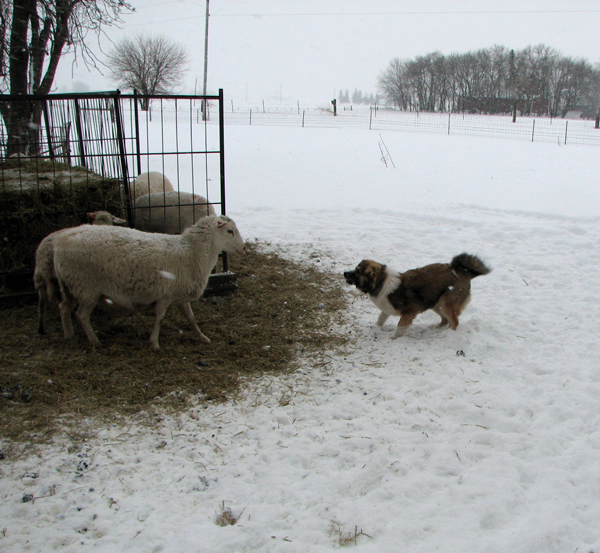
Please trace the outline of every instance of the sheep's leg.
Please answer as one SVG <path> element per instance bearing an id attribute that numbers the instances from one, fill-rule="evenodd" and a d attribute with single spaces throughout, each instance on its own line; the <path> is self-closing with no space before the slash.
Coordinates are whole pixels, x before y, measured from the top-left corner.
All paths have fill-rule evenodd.
<path id="1" fill-rule="evenodd" d="M 170 303 L 165 301 L 157 301 L 155 307 L 155 312 L 156 316 L 154 325 L 151 333 L 150 340 L 151 349 L 157 352 L 160 348 L 159 343 L 159 335 L 161 322 L 165 315 Z"/>
<path id="2" fill-rule="evenodd" d="M 69 340 L 74 338 L 74 331 L 72 323 L 71 314 L 76 304 L 76 300 L 74 299 L 65 283 L 59 278 L 58 281 L 61 293 L 62 300 L 59 304 L 59 308 L 65 339 Z"/>
<path id="3" fill-rule="evenodd" d="M 76 311 L 76 315 L 90 343 L 94 346 L 100 346 L 101 344 L 91 324 L 90 317 L 93 310 L 97 303 L 97 301 L 89 301 L 85 302 L 80 302 L 79 306 Z"/>
<path id="4" fill-rule="evenodd" d="M 201 341 L 205 343 L 210 343 L 210 339 L 201 332 L 196 322 L 190 303 L 186 301 L 186 303 L 177 304 L 177 306 L 181 312 L 185 317 L 189 323 L 195 336 Z"/>
<path id="5" fill-rule="evenodd" d="M 57 302 L 56 293 L 54 284 L 51 282 L 44 282 L 42 287 L 38 288 L 38 294 L 39 298 L 38 305 L 38 312 L 39 316 L 38 323 L 38 333 L 42 335 L 46 333 L 45 321 L 47 312 L 47 306 L 49 302 Z M 72 308 L 76 304 L 73 300 Z"/>
<path id="6" fill-rule="evenodd" d="M 59 305 L 59 309 L 61 317 L 65 340 L 66 338 L 68 340 L 74 338 L 74 331 L 72 323 L 71 314 L 75 304 L 74 300 L 63 293 L 63 299 Z"/>
<path id="7" fill-rule="evenodd" d="M 45 327 L 45 323 L 47 300 L 48 302 L 47 296 L 46 289 L 43 287 L 38 290 L 39 301 L 38 302 L 38 333 L 43 336 L 46 332 Z"/>

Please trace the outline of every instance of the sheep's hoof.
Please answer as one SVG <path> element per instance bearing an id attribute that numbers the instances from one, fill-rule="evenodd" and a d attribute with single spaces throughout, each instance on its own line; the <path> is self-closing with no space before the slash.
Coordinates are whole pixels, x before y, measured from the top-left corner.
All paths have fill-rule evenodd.
<path id="1" fill-rule="evenodd" d="M 202 342 L 207 344 L 211 342 L 211 340 L 199 330 L 196 330 L 198 331 L 193 333 L 195 334 L 197 339 Z"/>
<path id="2" fill-rule="evenodd" d="M 160 347 L 158 343 L 155 343 L 151 342 L 150 345 L 151 350 L 154 351 L 159 351 L 160 349 Z"/>

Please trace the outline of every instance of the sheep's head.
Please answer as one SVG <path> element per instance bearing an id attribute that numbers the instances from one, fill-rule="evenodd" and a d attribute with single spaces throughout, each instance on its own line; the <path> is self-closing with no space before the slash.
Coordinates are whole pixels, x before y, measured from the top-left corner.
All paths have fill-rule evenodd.
<path id="1" fill-rule="evenodd" d="M 88 216 L 92 222 L 92 224 L 99 225 L 124 225 L 127 221 L 118 217 L 114 216 L 110 213 L 106 211 L 97 211 L 93 212 L 89 212 Z"/>
<path id="2" fill-rule="evenodd" d="M 221 215 L 217 217 L 217 231 L 219 234 L 223 251 L 230 253 L 234 252 L 241 254 L 245 252 L 244 240 L 239 232 L 235 223 L 233 220 L 226 216 Z"/>

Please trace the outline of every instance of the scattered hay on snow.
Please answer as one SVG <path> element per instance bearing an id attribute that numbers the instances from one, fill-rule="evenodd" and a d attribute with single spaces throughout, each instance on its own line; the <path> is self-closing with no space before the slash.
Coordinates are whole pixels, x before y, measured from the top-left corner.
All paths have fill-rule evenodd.
<path id="1" fill-rule="evenodd" d="M 334 349 L 347 341 L 335 329 L 343 316 L 347 299 L 341 276 L 320 272 L 311 261 L 300 265 L 284 259 L 274 253 L 264 253 L 258 244 L 253 244 L 244 256 L 231 256 L 230 267 L 237 275 L 239 291 L 231 296 L 204 298 L 193 304 L 195 315 L 212 343 L 202 344 L 193 339 L 188 324 L 177 309 L 170 309 L 161 328 L 161 352 L 152 352 L 147 344 L 154 318 L 152 312 L 118 317 L 95 310 L 92 316 L 103 348 L 91 348 L 78 324 L 74 343 L 64 341 L 58 308 L 51 309 L 48 318 L 48 333 L 42 337 L 37 334 L 37 309 L 33 306 L 1 310 L 0 333 L 3 337 L 0 349 L 0 437 L 16 440 L 44 441 L 60 430 L 60 425 L 70 422 L 113 420 L 137 414 L 150 413 L 155 409 L 187 409 L 190 403 L 225 400 L 234 397 L 245 379 L 266 374 L 275 374 L 295 370 L 301 357 Z M 29 402 L 21 396 L 24 390 L 29 390 Z"/>

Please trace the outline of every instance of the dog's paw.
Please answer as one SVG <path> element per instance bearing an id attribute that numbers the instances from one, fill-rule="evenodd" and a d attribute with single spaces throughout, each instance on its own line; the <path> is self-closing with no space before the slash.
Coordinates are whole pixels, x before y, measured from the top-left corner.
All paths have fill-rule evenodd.
<path id="1" fill-rule="evenodd" d="M 401 337 L 405 335 L 405 330 L 404 328 L 400 329 L 397 327 L 391 339 L 394 340 Z"/>

